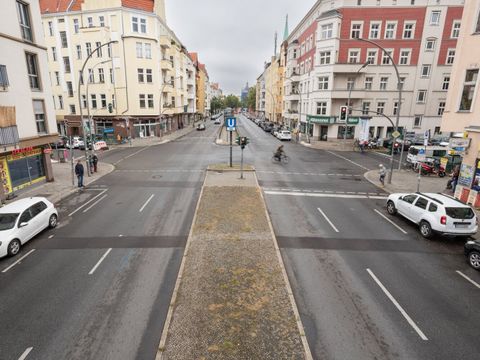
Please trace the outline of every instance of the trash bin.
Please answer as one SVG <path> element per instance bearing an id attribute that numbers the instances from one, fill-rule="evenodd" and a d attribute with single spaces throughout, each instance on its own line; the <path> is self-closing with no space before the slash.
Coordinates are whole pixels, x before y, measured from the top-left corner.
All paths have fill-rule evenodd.
<path id="1" fill-rule="evenodd" d="M 65 163 L 66 161 L 65 157 L 65 153 L 64 149 L 57 149 L 57 156 L 60 162 L 61 163 Z"/>

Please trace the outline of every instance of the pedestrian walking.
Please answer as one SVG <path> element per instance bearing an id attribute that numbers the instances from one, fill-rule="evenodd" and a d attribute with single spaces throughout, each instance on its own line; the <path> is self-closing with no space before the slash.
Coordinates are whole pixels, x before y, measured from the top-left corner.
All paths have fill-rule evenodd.
<path id="1" fill-rule="evenodd" d="M 380 168 L 379 173 L 379 179 L 383 187 L 385 185 L 384 182 L 386 174 L 386 170 L 383 164 L 380 164 L 379 167 Z"/>
<path id="2" fill-rule="evenodd" d="M 97 172 L 98 156 L 97 158 L 96 154 L 93 154 L 92 159 L 94 172 Z"/>
<path id="3" fill-rule="evenodd" d="M 81 160 L 78 160 L 76 165 L 75 168 L 75 175 L 77 176 L 78 182 L 78 187 L 80 188 L 84 187 L 83 182 L 84 172 L 84 168 L 82 162 L 81 164 Z"/>

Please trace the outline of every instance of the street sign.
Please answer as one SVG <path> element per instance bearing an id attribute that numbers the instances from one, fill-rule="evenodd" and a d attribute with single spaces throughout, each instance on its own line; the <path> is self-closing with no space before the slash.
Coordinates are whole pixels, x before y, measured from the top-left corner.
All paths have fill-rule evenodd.
<path id="1" fill-rule="evenodd" d="M 401 133 L 397 131 L 395 131 L 392 133 L 392 137 L 396 139 L 396 138 L 400 137 Z"/>
<path id="2" fill-rule="evenodd" d="M 226 119 L 226 125 L 227 131 L 235 131 L 236 127 L 236 118 L 234 117 L 230 117 Z"/>

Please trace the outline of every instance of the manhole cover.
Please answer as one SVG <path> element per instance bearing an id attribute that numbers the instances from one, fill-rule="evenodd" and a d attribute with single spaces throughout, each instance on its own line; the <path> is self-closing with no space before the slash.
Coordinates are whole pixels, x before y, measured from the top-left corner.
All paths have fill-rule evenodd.
<path id="1" fill-rule="evenodd" d="M 162 175 L 153 175 L 152 178 L 155 179 L 159 179 L 163 177 Z"/>

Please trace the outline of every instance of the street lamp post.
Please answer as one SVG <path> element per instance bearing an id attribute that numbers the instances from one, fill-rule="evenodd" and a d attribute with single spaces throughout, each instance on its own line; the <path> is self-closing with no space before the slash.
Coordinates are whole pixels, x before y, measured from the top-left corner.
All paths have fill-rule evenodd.
<path id="1" fill-rule="evenodd" d="M 347 104 L 347 108 L 348 110 L 346 115 L 345 124 L 344 138 L 344 142 L 345 144 L 347 139 L 348 125 L 348 121 L 349 115 L 351 108 L 350 101 L 351 103 L 351 94 L 354 86 L 352 85 L 349 90 Z M 362 65 L 357 71 L 355 74 L 355 79 L 357 76 L 360 72 L 362 70 L 369 65 L 369 62 L 368 61 Z"/>
<path id="2" fill-rule="evenodd" d="M 400 119 L 400 115 L 402 99 L 402 89 L 403 85 L 402 85 L 399 72 L 397 67 L 392 57 L 389 52 L 385 50 L 382 46 L 375 42 L 370 40 L 359 38 L 355 38 L 357 40 L 369 43 L 373 45 L 382 50 L 384 54 L 388 57 L 395 70 L 397 78 L 398 97 L 399 97 L 395 124 L 394 131 L 398 133 L 398 128 Z M 388 175 L 387 182 L 389 184 L 391 184 L 393 174 L 394 166 L 394 148 L 392 142 L 392 152 L 390 160 L 390 171 Z M 395 143 L 395 137 L 394 140 Z"/>

